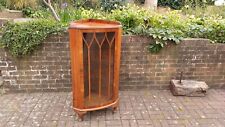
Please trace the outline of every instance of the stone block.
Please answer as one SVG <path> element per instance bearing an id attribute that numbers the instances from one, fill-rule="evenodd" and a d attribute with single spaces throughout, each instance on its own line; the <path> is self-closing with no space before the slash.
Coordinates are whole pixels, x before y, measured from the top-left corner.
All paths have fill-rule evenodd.
<path id="1" fill-rule="evenodd" d="M 209 89 L 208 85 L 204 82 L 202 81 L 186 80 L 182 80 L 181 84 L 179 80 L 171 80 L 170 88 L 173 95 L 176 96 L 205 96 L 208 89 Z"/>

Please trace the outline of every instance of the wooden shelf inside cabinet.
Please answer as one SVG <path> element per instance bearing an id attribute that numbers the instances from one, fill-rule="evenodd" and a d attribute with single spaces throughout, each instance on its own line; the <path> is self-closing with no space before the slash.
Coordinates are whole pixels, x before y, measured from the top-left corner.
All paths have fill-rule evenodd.
<path id="1" fill-rule="evenodd" d="M 89 111 L 92 111 L 110 107 L 116 109 L 118 105 L 119 101 L 118 91 L 119 87 L 119 75 L 120 63 L 121 41 L 121 32 L 122 34 L 121 24 L 118 22 L 102 20 L 92 19 L 88 19 L 86 20 L 82 20 L 71 23 L 69 28 L 70 40 L 71 66 L 72 77 L 73 99 L 73 106 L 74 110 L 82 120 L 85 113 Z"/>

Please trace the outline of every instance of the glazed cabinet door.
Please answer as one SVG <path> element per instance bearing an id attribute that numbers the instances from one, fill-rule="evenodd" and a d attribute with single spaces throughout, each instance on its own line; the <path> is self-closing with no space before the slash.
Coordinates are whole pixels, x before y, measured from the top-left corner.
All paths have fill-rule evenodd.
<path id="1" fill-rule="evenodd" d="M 115 41 L 116 31 L 102 32 L 84 32 L 86 31 L 82 32 L 83 54 L 83 66 L 84 88 L 84 108 L 93 108 L 106 105 L 107 104 L 112 102 L 114 97 L 114 74 L 115 52 Z"/>

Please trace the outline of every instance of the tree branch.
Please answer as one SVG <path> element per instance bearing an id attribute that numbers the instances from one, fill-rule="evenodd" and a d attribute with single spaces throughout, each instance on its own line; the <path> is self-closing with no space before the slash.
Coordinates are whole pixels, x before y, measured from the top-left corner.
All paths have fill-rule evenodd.
<path id="1" fill-rule="evenodd" d="M 48 0 L 48 2 L 45 0 L 43 0 L 44 3 L 47 7 L 48 5 L 48 7 L 51 11 L 54 17 L 57 21 L 60 21 L 60 19 L 58 15 L 55 10 L 51 4 L 51 0 Z"/>

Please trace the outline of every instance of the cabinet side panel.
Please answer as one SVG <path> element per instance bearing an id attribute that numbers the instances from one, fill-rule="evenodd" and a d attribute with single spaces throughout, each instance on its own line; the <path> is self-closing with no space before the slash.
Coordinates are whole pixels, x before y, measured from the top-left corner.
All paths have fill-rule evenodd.
<path id="1" fill-rule="evenodd" d="M 75 44 L 76 37 L 75 39 L 76 34 L 76 30 L 72 29 L 69 29 L 70 45 L 70 51 L 71 67 L 71 71 L 72 83 L 72 87 L 73 95 L 72 93 L 73 99 L 73 106 L 75 107 L 77 106 L 76 97 L 76 93 L 75 95 L 76 91 L 75 93 L 76 87 L 75 89 L 76 85 L 77 81 L 76 82 L 75 75 L 76 75 L 75 72 L 76 74 L 75 69 L 76 69 L 75 64 L 75 47 L 76 49 Z"/>
<path id="2" fill-rule="evenodd" d="M 114 99 L 115 101 L 118 97 L 119 87 L 119 80 L 120 64 L 121 48 L 121 38 L 122 30 L 120 27 L 117 32 L 116 30 L 115 46 L 115 59 L 114 74 Z"/>
<path id="3" fill-rule="evenodd" d="M 78 74 L 77 78 L 78 82 L 76 89 L 77 95 L 76 93 L 78 103 L 77 107 L 81 109 L 85 108 L 84 107 L 84 74 L 83 59 L 83 47 L 82 36 L 82 32 L 81 30 L 77 30 L 77 34 L 76 38 L 77 36 L 76 44 L 77 50 L 75 54 L 77 55 L 77 62 L 76 64 L 78 69 L 77 70 L 77 74 Z"/>
<path id="4" fill-rule="evenodd" d="M 83 69 L 82 62 L 82 55 L 83 51 L 82 50 L 81 35 L 81 31 L 75 29 L 71 29 L 69 30 L 70 34 L 70 47 L 71 63 L 71 67 L 72 81 L 73 99 L 73 106 L 76 108 L 83 108 L 83 91 L 82 93 L 83 87 L 83 76 L 82 67 Z"/>

